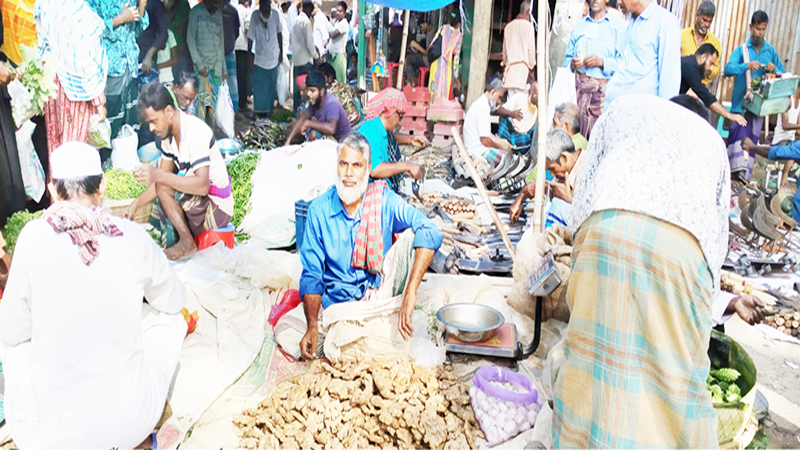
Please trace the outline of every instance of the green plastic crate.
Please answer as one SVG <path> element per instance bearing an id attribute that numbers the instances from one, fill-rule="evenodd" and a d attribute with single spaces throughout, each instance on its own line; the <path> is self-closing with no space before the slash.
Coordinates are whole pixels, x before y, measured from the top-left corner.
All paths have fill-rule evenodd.
<path id="1" fill-rule="evenodd" d="M 754 93 L 752 102 L 743 102 L 743 108 L 751 112 L 757 116 L 765 116 L 779 114 L 788 111 L 790 105 L 789 96 L 774 98 L 765 98 L 761 95 L 757 93 Z"/>
<path id="2" fill-rule="evenodd" d="M 767 82 L 762 90 L 761 94 L 764 99 L 774 99 L 782 97 L 787 97 L 793 94 L 797 90 L 798 84 L 800 81 L 800 77 L 792 77 L 788 78 L 783 78 Z"/>

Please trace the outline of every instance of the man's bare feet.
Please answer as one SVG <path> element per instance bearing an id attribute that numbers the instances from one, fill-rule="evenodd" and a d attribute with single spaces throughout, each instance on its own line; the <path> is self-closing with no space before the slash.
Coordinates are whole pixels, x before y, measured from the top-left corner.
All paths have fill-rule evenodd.
<path id="1" fill-rule="evenodd" d="M 169 260 L 176 260 L 193 253 L 197 252 L 197 247 L 192 239 L 181 239 L 178 243 L 171 247 L 165 250 L 165 254 Z"/>

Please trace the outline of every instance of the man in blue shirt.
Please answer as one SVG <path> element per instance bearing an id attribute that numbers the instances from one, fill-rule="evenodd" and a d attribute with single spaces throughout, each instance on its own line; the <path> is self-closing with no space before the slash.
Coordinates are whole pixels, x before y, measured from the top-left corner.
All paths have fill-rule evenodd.
<path id="1" fill-rule="evenodd" d="M 581 113 L 581 134 L 588 138 L 596 120 L 602 114 L 608 80 L 612 77 L 618 66 L 616 49 L 620 48 L 625 25 L 620 19 L 606 14 L 607 0 L 587 0 L 590 13 L 576 24 L 571 33 L 564 59 L 564 66 L 572 69 L 575 73 L 577 100 Z"/>
<path id="2" fill-rule="evenodd" d="M 396 132 L 406 111 L 407 100 L 402 92 L 393 88 L 387 88 L 380 92 L 370 103 L 368 108 L 369 114 L 359 130 L 369 143 L 371 150 L 371 166 L 370 177 L 374 179 L 386 179 L 390 187 L 396 190 L 404 173 L 408 173 L 411 177 L 418 181 L 423 177 L 425 168 L 411 161 L 403 161 L 398 144 L 408 144 L 420 149 L 431 145 L 424 136 L 416 136 L 402 135 Z"/>
<path id="3" fill-rule="evenodd" d="M 660 6 L 656 0 L 620 0 L 625 10 L 631 13 L 631 18 L 623 35 L 622 43 L 617 52 L 618 66 L 606 87 L 604 111 L 617 97 L 628 94 L 650 94 L 669 99 L 678 94 L 681 78 L 680 53 L 680 28 L 674 15 Z"/>
<path id="4" fill-rule="evenodd" d="M 311 203 L 307 214 L 305 235 L 300 255 L 303 268 L 298 290 L 303 302 L 308 328 L 300 343 L 302 357 L 314 360 L 319 339 L 318 320 L 321 305 L 324 309 L 335 304 L 368 298 L 371 292 L 382 284 L 380 274 L 371 263 L 370 250 L 383 247 L 379 262 L 392 246 L 392 235 L 410 228 L 414 233 L 414 260 L 399 315 L 398 327 L 402 337 L 407 340 L 413 333 L 411 317 L 416 301 L 416 291 L 435 252 L 441 245 L 443 237 L 435 225 L 420 212 L 409 205 L 389 188 L 379 189 L 380 197 L 371 197 L 377 186 L 371 185 L 367 192 L 370 166 L 370 145 L 360 133 L 349 133 L 338 146 L 338 179 L 334 187 Z M 367 264 L 359 264 L 357 246 L 365 237 L 367 242 Z M 368 224 L 366 234 L 362 229 L 362 219 Z M 375 204 L 370 203 L 376 198 L 380 198 L 380 208 Z M 379 230 L 370 230 L 370 224 L 378 224 Z M 379 213 L 380 217 L 369 215 Z"/>
<path id="5" fill-rule="evenodd" d="M 795 160 L 800 160 L 800 140 L 791 142 L 787 145 L 765 146 L 756 145 L 749 137 L 745 137 L 742 141 L 742 147 L 745 151 L 758 154 L 760 156 L 774 161 L 781 160 Z M 793 199 L 791 214 L 792 219 L 800 223 L 800 189 Z"/>
<path id="6" fill-rule="evenodd" d="M 768 15 L 763 11 L 759 10 L 752 15 L 750 27 L 751 37 L 745 44 L 734 49 L 724 70 L 724 76 L 735 76 L 732 100 L 731 112 L 744 115 L 747 125 L 743 126 L 737 123 L 731 123 L 727 143 L 731 172 L 744 172 L 744 179 L 749 180 L 754 162 L 754 157 L 745 158 L 744 154 L 737 149 L 736 143 L 746 138 L 757 142 L 765 119 L 755 115 L 748 111 L 743 111 L 742 105 L 747 88 L 747 74 L 749 70 L 752 80 L 761 80 L 766 73 L 784 73 L 784 66 L 775 48 L 764 41 L 768 22 Z M 743 51 L 743 47 L 748 48 L 747 60 Z"/>

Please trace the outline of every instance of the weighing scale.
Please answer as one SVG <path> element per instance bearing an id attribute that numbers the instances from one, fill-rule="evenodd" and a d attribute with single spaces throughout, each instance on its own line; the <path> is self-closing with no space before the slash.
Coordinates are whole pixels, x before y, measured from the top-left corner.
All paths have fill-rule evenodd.
<path id="1" fill-rule="evenodd" d="M 447 352 L 520 360 L 524 359 L 534 353 L 538 347 L 541 336 L 541 322 L 543 298 L 549 295 L 561 285 L 562 281 L 556 269 L 552 252 L 548 252 L 536 266 L 528 273 L 526 285 L 527 291 L 536 298 L 536 312 L 534 336 L 533 341 L 525 347 L 517 341 L 516 326 L 511 323 L 505 323 L 480 342 L 470 343 L 464 342 L 447 333 L 445 348 Z"/>

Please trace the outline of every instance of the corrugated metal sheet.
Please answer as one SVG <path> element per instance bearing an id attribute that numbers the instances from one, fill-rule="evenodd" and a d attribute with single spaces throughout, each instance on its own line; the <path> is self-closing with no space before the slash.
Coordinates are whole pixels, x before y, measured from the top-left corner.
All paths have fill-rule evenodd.
<path id="1" fill-rule="evenodd" d="M 800 26 L 800 0 L 712 0 L 718 8 L 710 30 L 722 41 L 723 51 L 719 64 L 724 67 L 732 51 L 748 39 L 750 18 L 755 11 L 762 10 L 768 14 L 770 20 L 765 40 L 775 47 L 783 60 L 788 72 L 796 73 L 800 72 L 800 33 L 795 32 Z M 702 0 L 683 0 L 683 12 L 679 17 L 682 28 L 693 26 L 697 9 Z M 730 92 L 733 82 L 733 78 L 723 78 L 718 94 L 721 99 L 730 99 Z"/>

